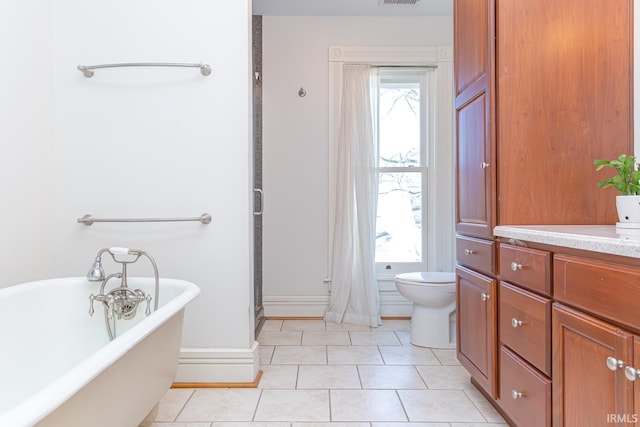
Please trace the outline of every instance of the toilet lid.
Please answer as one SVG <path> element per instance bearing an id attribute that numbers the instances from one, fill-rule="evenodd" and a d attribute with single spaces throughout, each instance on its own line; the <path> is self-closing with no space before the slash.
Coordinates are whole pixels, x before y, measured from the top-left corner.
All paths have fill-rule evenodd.
<path id="1" fill-rule="evenodd" d="M 451 272 L 413 272 L 411 273 L 404 273 L 395 276 L 395 280 L 404 283 L 416 283 L 428 286 L 429 285 L 434 285 L 451 284 L 455 283 L 455 274 Z"/>

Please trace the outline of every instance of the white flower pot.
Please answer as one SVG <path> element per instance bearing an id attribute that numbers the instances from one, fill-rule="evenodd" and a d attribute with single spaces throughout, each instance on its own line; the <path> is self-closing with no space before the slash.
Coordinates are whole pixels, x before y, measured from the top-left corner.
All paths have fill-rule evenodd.
<path id="1" fill-rule="evenodd" d="M 637 223 L 640 228 L 640 195 L 620 195 L 616 197 L 616 204 L 619 220 L 621 225 Z"/>

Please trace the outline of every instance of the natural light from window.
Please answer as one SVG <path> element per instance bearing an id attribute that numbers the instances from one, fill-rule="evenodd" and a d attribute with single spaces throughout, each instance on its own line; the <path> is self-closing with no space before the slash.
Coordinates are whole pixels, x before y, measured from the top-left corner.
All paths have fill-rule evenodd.
<path id="1" fill-rule="evenodd" d="M 378 105 L 378 175 L 379 181 L 376 229 L 376 263 L 423 263 L 425 258 L 423 246 L 423 225 L 425 221 L 424 205 L 427 173 L 426 154 L 426 103 L 424 99 L 426 83 L 426 71 L 415 70 L 381 69 L 380 74 Z"/>

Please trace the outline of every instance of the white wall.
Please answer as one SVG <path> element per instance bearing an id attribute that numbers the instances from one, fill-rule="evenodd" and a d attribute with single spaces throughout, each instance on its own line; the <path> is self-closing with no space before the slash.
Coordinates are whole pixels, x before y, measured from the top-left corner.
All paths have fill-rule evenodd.
<path id="1" fill-rule="evenodd" d="M 315 316 L 321 315 L 328 299 L 328 285 L 322 281 L 327 275 L 328 209 L 328 47 L 332 45 L 353 46 L 424 46 L 453 45 L 453 26 L 451 17 L 403 17 L 389 18 L 367 17 L 278 17 L 264 16 L 263 21 L 263 141 L 264 146 L 263 169 L 265 200 L 264 225 L 263 284 L 265 315 L 270 316 L 306 315 Z M 410 304 L 399 300 L 392 283 L 381 283 L 381 299 L 384 304 L 386 297 L 403 305 L 401 314 L 410 314 Z M 299 87 L 304 87 L 307 95 L 302 98 L 298 96 Z M 443 265 L 444 269 L 453 267 L 453 253 L 449 265 Z M 451 239 L 453 239 L 453 214 L 451 214 Z"/>
<path id="2" fill-rule="evenodd" d="M 57 275 L 84 275 L 97 251 L 102 247 L 123 246 L 145 249 L 156 258 L 161 276 L 193 280 L 203 292 L 187 309 L 182 356 L 177 381 L 216 382 L 252 382 L 257 372 L 257 352 L 253 338 L 252 259 L 251 234 L 252 221 L 250 160 L 251 144 L 250 1 L 200 0 L 169 1 L 119 0 L 90 3 L 82 0 L 58 0 L 55 59 L 57 220 L 56 225 Z M 86 79 L 75 66 L 118 62 L 208 62 L 214 71 L 206 78 L 196 69 L 133 68 L 96 70 L 94 78 Z M 77 218 L 88 213 L 98 217 L 195 217 L 204 212 L 212 214 L 213 223 L 95 224 L 89 227 L 75 223 Z M 142 263 L 130 273 L 151 275 L 150 266 Z M 114 272 L 117 266 L 105 260 L 107 272 Z"/>
<path id="3" fill-rule="evenodd" d="M 2 241 L 0 248 L 0 287 L 54 276 L 54 228 L 55 208 L 53 170 L 53 137 L 54 115 L 53 72 L 53 2 L 49 0 L 34 0 L 30 1 L 0 1 L 0 55 L 2 62 L 0 74 L 0 234 Z"/>

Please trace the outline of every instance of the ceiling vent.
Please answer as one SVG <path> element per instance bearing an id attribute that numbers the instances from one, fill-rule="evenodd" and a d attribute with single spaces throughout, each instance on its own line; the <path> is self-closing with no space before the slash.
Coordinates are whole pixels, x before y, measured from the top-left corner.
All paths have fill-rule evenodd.
<path id="1" fill-rule="evenodd" d="M 418 4 L 420 0 L 379 0 L 379 6 L 414 6 Z"/>

